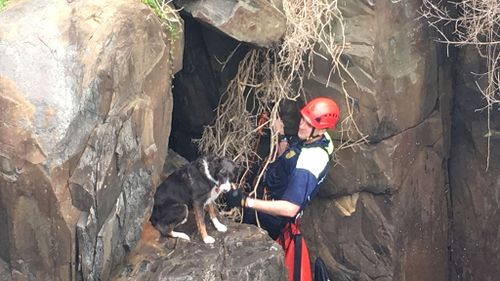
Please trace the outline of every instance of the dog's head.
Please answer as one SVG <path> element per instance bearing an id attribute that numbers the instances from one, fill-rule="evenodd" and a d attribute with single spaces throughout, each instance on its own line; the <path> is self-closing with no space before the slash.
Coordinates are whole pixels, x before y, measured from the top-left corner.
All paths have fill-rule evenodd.
<path id="1" fill-rule="evenodd" d="M 203 158 L 205 169 L 205 175 L 212 181 L 217 185 L 221 192 L 226 192 L 230 190 L 232 185 L 236 182 L 239 171 L 238 165 L 228 158 L 226 157 L 207 156 Z"/>

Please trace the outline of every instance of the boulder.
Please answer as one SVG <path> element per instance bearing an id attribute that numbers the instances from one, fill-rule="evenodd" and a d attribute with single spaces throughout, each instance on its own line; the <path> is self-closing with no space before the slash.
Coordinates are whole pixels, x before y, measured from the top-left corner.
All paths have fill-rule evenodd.
<path id="1" fill-rule="evenodd" d="M 148 220 L 152 204 L 152 197 L 163 167 L 170 129 L 172 103 L 170 79 L 182 64 L 182 40 L 171 40 L 156 16 L 142 2 L 129 0 L 116 2 L 39 0 L 12 2 L 0 15 L 0 124 L 0 225 L 4 229 L 0 235 L 0 269 L 7 280 L 67 280 L 78 278 L 89 280 L 106 280 L 113 269 L 135 245 L 141 236 L 143 223 Z"/>
<path id="2" fill-rule="evenodd" d="M 284 281 L 288 280 L 284 262 L 283 251 L 280 245 L 269 238 L 268 234 L 253 225 L 239 224 L 222 218 L 222 222 L 228 226 L 228 231 L 224 233 L 216 231 L 212 224 L 207 219 L 207 231 L 216 241 L 212 244 L 204 244 L 197 232 L 193 222 L 194 218 L 190 216 L 188 224 L 179 229 L 189 234 L 191 241 L 179 239 L 160 237 L 158 232 L 150 223 L 145 226 L 142 238 L 122 268 L 118 269 L 115 277 L 111 279 L 115 281 L 134 280 L 163 280 L 167 281 L 198 280 L 214 281 L 231 280 L 264 281 L 270 280 L 277 281 Z"/>
<path id="3" fill-rule="evenodd" d="M 284 36 L 286 28 L 286 19 L 284 15 L 274 3 L 268 0 L 213 0 L 209 1 L 199 0 L 175 0 L 174 3 L 195 18 L 238 40 L 259 46 L 268 47 L 278 42 Z"/>

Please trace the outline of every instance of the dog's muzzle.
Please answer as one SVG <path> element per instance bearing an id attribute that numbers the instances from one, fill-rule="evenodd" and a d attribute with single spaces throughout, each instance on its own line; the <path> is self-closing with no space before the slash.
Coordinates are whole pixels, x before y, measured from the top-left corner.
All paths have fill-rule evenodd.
<path id="1" fill-rule="evenodd" d="M 226 182 L 222 184 L 219 187 L 221 192 L 225 193 L 231 190 L 231 189 L 234 184 L 233 184 L 229 182 Z"/>

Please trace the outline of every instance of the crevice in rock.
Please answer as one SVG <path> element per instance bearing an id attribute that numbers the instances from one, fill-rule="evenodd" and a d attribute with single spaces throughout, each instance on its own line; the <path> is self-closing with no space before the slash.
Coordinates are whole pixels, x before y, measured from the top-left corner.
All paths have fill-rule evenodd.
<path id="1" fill-rule="evenodd" d="M 404 129 L 383 137 L 384 138 L 369 138 L 369 144 L 371 145 L 375 145 L 392 138 L 405 133 L 405 132 L 409 131 L 418 127 L 427 121 L 427 119 L 431 117 L 434 113 L 435 115 L 436 110 L 432 110 L 429 114 L 423 117 L 421 121 L 411 126 Z M 436 105 L 438 102 L 438 100 L 436 100 Z"/>
<path id="2" fill-rule="evenodd" d="M 374 45 L 372 44 L 366 43 L 368 42 L 356 41 L 350 41 L 350 43 L 349 41 L 350 45 L 358 45 L 370 47 L 374 47 Z"/>

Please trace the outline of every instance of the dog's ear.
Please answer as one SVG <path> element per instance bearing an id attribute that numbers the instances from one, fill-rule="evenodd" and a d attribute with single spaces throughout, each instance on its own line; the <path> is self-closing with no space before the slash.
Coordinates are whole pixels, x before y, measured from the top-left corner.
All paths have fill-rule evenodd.
<path id="1" fill-rule="evenodd" d="M 241 178 L 241 177 L 245 171 L 246 169 L 241 165 L 234 164 L 236 165 L 237 177 L 238 179 Z"/>
<path id="2" fill-rule="evenodd" d="M 203 157 L 207 162 L 212 163 L 216 162 L 220 162 L 220 157 L 219 157 L 212 153 L 210 153 L 208 154 L 203 156 Z"/>
<path id="3" fill-rule="evenodd" d="M 230 159 L 228 158 L 226 158 L 231 168 L 230 169 L 232 172 L 233 176 L 233 180 L 237 180 L 240 179 L 245 170 L 246 169 L 242 166 L 236 163 Z"/>

